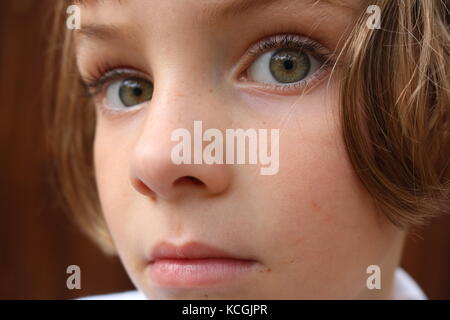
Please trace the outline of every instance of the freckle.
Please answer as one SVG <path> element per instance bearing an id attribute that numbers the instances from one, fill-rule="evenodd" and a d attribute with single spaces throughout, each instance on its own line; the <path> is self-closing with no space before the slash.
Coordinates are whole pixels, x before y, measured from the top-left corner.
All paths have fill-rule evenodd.
<path id="1" fill-rule="evenodd" d="M 208 295 L 206 294 L 203 296 L 206 298 L 208 298 Z"/>
<path id="2" fill-rule="evenodd" d="M 295 262 L 296 260 L 297 259 L 293 258 L 289 260 L 287 260 L 283 263 L 290 264 L 291 264 Z"/>
<path id="3" fill-rule="evenodd" d="M 320 205 L 319 205 L 314 201 L 312 201 L 312 206 L 315 210 L 320 211 L 321 209 Z"/>
<path id="4" fill-rule="evenodd" d="M 208 91 L 211 93 L 214 91 L 211 87 Z"/>
<path id="5" fill-rule="evenodd" d="M 271 272 L 272 271 L 271 268 L 267 268 L 266 271 L 267 272 Z"/>

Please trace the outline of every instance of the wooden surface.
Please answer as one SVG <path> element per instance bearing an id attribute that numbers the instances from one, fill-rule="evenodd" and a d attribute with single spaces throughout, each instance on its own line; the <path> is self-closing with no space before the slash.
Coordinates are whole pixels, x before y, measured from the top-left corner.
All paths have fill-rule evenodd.
<path id="1" fill-rule="evenodd" d="M 118 260 L 105 257 L 95 246 L 77 231 L 52 201 L 54 197 L 48 185 L 48 167 L 50 160 L 43 151 L 42 123 L 39 117 L 42 78 L 46 30 L 42 27 L 43 11 L 48 0 L 1 0 L 0 5 L 0 91 L 2 115 L 0 119 L 0 164 L 1 172 L 0 197 L 0 299 L 64 299 L 87 295 L 132 289 L 132 285 Z M 431 227 L 420 234 L 424 238 L 415 237 L 408 240 L 402 264 L 421 285 L 430 298 L 450 299 L 450 216 L 435 221 Z M 82 273 L 82 290 L 68 290 L 66 286 L 66 267 L 73 264 L 80 265 Z"/>
<path id="2" fill-rule="evenodd" d="M 70 224 L 68 219 L 55 207 L 49 186 L 47 169 L 51 161 L 44 152 L 43 127 L 40 117 L 40 104 L 43 69 L 45 37 L 47 33 L 40 20 L 45 16 L 43 11 L 46 0 L 0 0 L 0 90 L 2 115 L 0 119 L 0 167 L 2 171 L 0 187 L 0 299 L 64 299 L 96 293 L 101 293 L 133 288 L 118 259 L 107 258 Z M 68 290 L 66 286 L 66 268 L 73 263 L 81 267 L 82 290 Z"/>

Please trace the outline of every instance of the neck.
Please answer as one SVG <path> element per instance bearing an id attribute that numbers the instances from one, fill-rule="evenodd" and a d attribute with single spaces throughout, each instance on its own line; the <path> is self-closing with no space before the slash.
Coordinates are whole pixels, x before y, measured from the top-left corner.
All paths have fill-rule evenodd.
<path id="1" fill-rule="evenodd" d="M 361 292 L 356 298 L 358 300 L 396 300 L 395 291 L 396 287 L 395 278 L 395 273 L 400 264 L 406 232 L 402 232 L 399 241 L 396 241 L 396 243 L 392 249 L 384 258 L 382 262 L 379 266 L 381 271 L 381 289 L 369 289 L 365 287 Z"/>

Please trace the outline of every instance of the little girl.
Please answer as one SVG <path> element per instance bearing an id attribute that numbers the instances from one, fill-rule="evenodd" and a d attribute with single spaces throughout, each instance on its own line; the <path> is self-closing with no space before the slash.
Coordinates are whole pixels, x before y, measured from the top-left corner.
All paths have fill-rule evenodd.
<path id="1" fill-rule="evenodd" d="M 399 266 L 405 236 L 411 228 L 424 224 L 432 217 L 450 212 L 450 21 L 449 0 L 129 0 L 125 1 L 63 0 L 56 5 L 54 40 L 60 50 L 51 51 L 48 62 L 60 61 L 52 82 L 58 92 L 48 113 L 60 187 L 81 228 L 108 253 L 118 254 L 137 291 L 92 297 L 96 299 L 422 299 L 426 297 L 417 285 Z M 270 174 L 261 174 L 267 155 L 276 165 Z M 80 19 L 79 28 L 69 28 L 68 19 Z"/>

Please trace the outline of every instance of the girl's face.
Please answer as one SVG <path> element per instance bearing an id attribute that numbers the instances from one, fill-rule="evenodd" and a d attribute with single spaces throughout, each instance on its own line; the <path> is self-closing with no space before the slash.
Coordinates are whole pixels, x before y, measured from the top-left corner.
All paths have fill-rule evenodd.
<path id="1" fill-rule="evenodd" d="M 77 58 L 81 74 L 95 93 L 97 124 L 95 140 L 95 163 L 97 182 L 103 211 L 119 255 L 133 282 L 151 299 L 191 299 L 204 298 L 223 299 L 356 298 L 389 295 L 390 276 L 398 261 L 403 235 L 376 211 L 373 201 L 356 176 L 347 157 L 338 120 L 338 75 L 328 81 L 332 66 L 324 61 L 332 57 L 350 23 L 364 9 L 359 1 L 271 0 L 185 0 L 181 1 L 130 0 L 126 1 L 88 1 L 81 9 L 82 28 L 77 33 Z M 175 129 L 186 128 L 194 138 L 194 122 L 202 120 L 203 132 L 212 127 L 225 134 L 225 129 L 279 129 L 279 169 L 274 175 L 260 174 L 261 164 L 175 164 L 170 155 L 178 142 L 170 140 Z M 380 266 L 382 273 L 382 290 L 366 289 L 367 269 L 371 264 Z M 152 261 L 152 250 L 170 254 L 161 243 L 184 247 L 174 250 L 175 257 Z M 198 243 L 219 249 L 222 254 L 201 248 Z"/>

